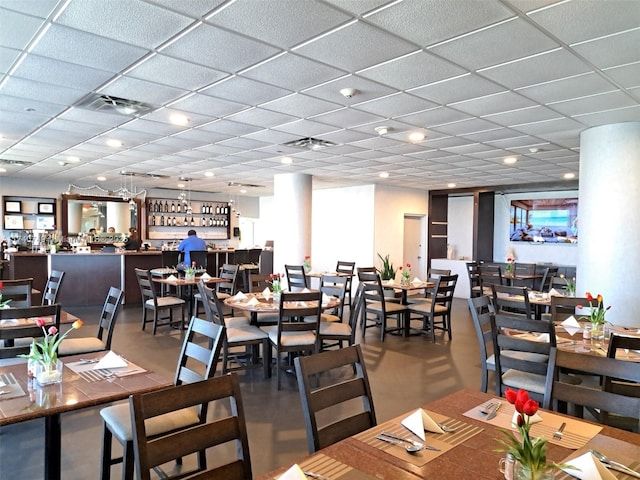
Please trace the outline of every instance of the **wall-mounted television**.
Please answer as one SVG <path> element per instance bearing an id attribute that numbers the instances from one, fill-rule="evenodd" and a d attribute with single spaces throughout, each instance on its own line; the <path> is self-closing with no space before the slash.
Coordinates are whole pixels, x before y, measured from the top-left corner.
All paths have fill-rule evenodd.
<path id="1" fill-rule="evenodd" d="M 511 201 L 510 214 L 510 240 L 521 242 L 552 243 L 578 243 L 578 198 L 555 198 L 553 199 L 520 199 Z"/>

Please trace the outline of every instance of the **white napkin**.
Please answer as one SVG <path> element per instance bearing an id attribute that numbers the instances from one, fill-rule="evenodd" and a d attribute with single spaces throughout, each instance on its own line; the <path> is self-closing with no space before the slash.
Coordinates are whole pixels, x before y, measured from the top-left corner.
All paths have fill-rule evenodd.
<path id="1" fill-rule="evenodd" d="M 242 301 L 247 299 L 247 297 L 243 292 L 239 291 L 236 295 L 233 296 L 233 300 L 236 301 Z"/>
<path id="2" fill-rule="evenodd" d="M 551 288 L 549 292 L 549 296 L 565 296 L 560 292 L 555 289 L 555 288 Z"/>
<path id="3" fill-rule="evenodd" d="M 590 451 L 581 456 L 565 462 L 568 466 L 569 464 L 577 469 L 563 469 L 563 471 L 572 476 L 582 480 L 615 480 L 616 478 Z"/>
<path id="4" fill-rule="evenodd" d="M 263 290 L 262 294 L 265 299 L 269 300 L 271 296 L 271 292 L 269 288 L 268 287 Z"/>
<path id="5" fill-rule="evenodd" d="M 422 409 L 419 409 L 404 419 L 401 423 L 412 432 L 422 439 L 423 441 L 426 439 L 424 431 L 428 431 L 438 433 L 445 433 L 432 418 Z"/>
<path id="6" fill-rule="evenodd" d="M 167 280 L 171 281 L 175 281 L 177 280 L 177 276 L 176 278 L 173 274 L 168 277 L 167 276 Z"/>
<path id="7" fill-rule="evenodd" d="M 537 413 L 532 416 L 529 417 L 529 423 L 532 424 L 540 422 L 543 420 Z M 515 410 L 512 418 L 511 425 L 513 428 L 517 428 L 517 421 L 519 413 Z M 525 416 L 526 417 L 527 416 L 523 414 L 523 416 Z"/>
<path id="8" fill-rule="evenodd" d="M 392 285 L 394 284 L 394 280 L 392 279 L 388 279 L 390 280 L 383 280 L 382 283 L 384 285 Z"/>
<path id="9" fill-rule="evenodd" d="M 577 321 L 574 316 L 570 316 L 562 322 L 561 323 L 567 333 L 572 336 L 576 333 L 581 330 L 581 326 L 580 325 Z"/>
<path id="10" fill-rule="evenodd" d="M 260 303 L 257 299 L 256 297 L 252 297 L 247 303 L 248 306 L 254 306 L 259 304 Z"/>
<path id="11" fill-rule="evenodd" d="M 305 289 L 304 287 L 301 291 L 301 293 L 310 293 L 310 290 L 309 289 L 305 287 Z"/>
<path id="12" fill-rule="evenodd" d="M 536 341 L 543 343 L 549 343 L 550 341 L 550 335 L 547 333 L 542 333 L 537 337 Z"/>
<path id="13" fill-rule="evenodd" d="M 329 296 L 324 293 L 322 295 L 322 305 L 328 305 L 331 301 L 333 297 Z"/>
<path id="14" fill-rule="evenodd" d="M 412 283 L 417 284 L 423 283 L 422 280 L 417 277 L 415 277 L 412 281 Z"/>
<path id="15" fill-rule="evenodd" d="M 205 272 L 200 278 L 205 281 L 207 281 L 211 280 L 212 277 L 207 273 Z"/>
<path id="16" fill-rule="evenodd" d="M 292 465 L 288 470 L 277 479 L 279 480 L 307 480 L 307 478 L 300 467 L 296 464 Z"/>
<path id="17" fill-rule="evenodd" d="M 95 364 L 94 369 L 109 369 L 116 368 L 127 367 L 127 362 L 115 353 L 113 351 L 109 351 L 99 362 Z"/>

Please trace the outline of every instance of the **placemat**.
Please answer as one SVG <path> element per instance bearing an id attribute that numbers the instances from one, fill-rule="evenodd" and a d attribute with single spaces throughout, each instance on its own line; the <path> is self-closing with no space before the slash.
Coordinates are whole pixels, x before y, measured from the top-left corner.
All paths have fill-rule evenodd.
<path id="1" fill-rule="evenodd" d="M 3 374 L 0 374 L 0 382 L 4 384 L 3 386 L 0 386 L 0 391 L 5 393 L 0 394 L 0 401 L 8 399 L 15 398 L 26 395 L 26 394 L 11 372 Z"/>
<path id="2" fill-rule="evenodd" d="M 640 459 L 635 459 L 632 461 L 627 461 L 627 459 L 613 457 L 610 457 L 621 462 L 633 470 L 640 472 Z M 613 474 L 613 476 L 620 480 L 637 480 L 630 475 L 615 470 L 609 469 L 609 472 Z M 560 463 L 566 462 L 573 458 L 576 458 L 589 451 L 588 446 L 580 449 L 563 459 Z M 577 478 L 563 471 L 561 471 L 556 475 L 556 480 L 571 480 Z"/>
<path id="3" fill-rule="evenodd" d="M 317 454 L 298 464 L 303 471 L 325 476 L 333 480 L 339 479 L 344 480 L 365 480 L 369 479 L 373 480 L 375 478 L 359 470 L 353 468 L 323 454 Z"/>
<path id="4" fill-rule="evenodd" d="M 426 439 L 423 443 L 440 449 L 439 451 L 423 450 L 413 453 L 408 453 L 404 447 L 384 442 L 374 437 L 385 431 L 418 441 L 422 440 L 398 422 L 386 422 L 355 436 L 359 440 L 416 466 L 422 466 L 482 431 L 484 429 L 479 427 L 429 411 L 427 412 L 433 420 L 446 426 L 456 428 L 455 432 L 441 434 L 429 432 L 425 432 Z"/>
<path id="5" fill-rule="evenodd" d="M 96 362 L 92 361 L 82 360 L 81 361 L 64 364 L 81 377 L 88 382 L 93 382 L 103 380 L 115 380 L 113 379 L 140 373 L 145 373 L 146 370 L 128 361 L 126 367 L 106 369 L 94 369 Z"/>
<path id="6" fill-rule="evenodd" d="M 531 437 L 541 437 L 546 439 L 551 443 L 570 449 L 579 449 L 587 443 L 601 431 L 603 427 L 581 421 L 580 419 L 567 417 L 549 412 L 538 412 L 538 414 L 544 421 L 536 423 L 531 426 L 530 433 Z M 467 417 L 482 421 L 507 430 L 516 431 L 517 429 L 512 427 L 511 423 L 515 410 L 515 406 L 509 403 L 504 399 L 493 399 L 491 402 L 501 401 L 502 405 L 493 419 L 487 420 L 487 415 L 480 413 L 481 407 L 489 403 L 488 401 L 464 413 Z M 566 425 L 561 439 L 554 439 L 553 435 L 564 421 Z"/>

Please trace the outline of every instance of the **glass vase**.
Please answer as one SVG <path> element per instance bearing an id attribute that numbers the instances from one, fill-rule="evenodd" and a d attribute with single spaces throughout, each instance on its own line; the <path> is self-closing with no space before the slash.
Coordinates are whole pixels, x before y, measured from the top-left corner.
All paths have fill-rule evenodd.
<path id="1" fill-rule="evenodd" d="M 64 365 L 60 359 L 54 362 L 46 362 L 38 361 L 35 366 L 35 378 L 38 384 L 42 386 L 53 384 L 57 384 L 62 382 Z"/>
<path id="2" fill-rule="evenodd" d="M 536 471 L 532 471 L 529 467 L 525 466 L 518 462 L 516 462 L 514 466 L 514 480 L 554 480 L 557 470 L 553 468 L 549 467 L 542 470 Z"/>
<path id="3" fill-rule="evenodd" d="M 410 285 L 410 278 L 408 277 L 402 277 L 401 280 L 400 284 L 406 286 Z"/>
<path id="4" fill-rule="evenodd" d="M 600 324 L 592 323 L 591 326 L 591 339 L 594 339 L 599 340 L 604 338 L 604 324 Z"/>
<path id="5" fill-rule="evenodd" d="M 195 280 L 195 272 L 191 272 L 193 273 L 185 273 L 185 281 L 191 281 Z"/>

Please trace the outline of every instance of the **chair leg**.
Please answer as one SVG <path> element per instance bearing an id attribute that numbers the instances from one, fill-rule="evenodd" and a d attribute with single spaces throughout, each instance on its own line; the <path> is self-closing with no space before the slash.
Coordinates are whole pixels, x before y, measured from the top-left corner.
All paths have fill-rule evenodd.
<path id="1" fill-rule="evenodd" d="M 143 304 L 143 308 L 142 325 L 142 331 L 146 330 L 145 329 L 146 324 L 147 320 L 147 309 Z"/>
<path id="2" fill-rule="evenodd" d="M 271 377 L 271 351 L 270 340 L 266 339 L 262 341 L 263 356 L 262 354 L 263 364 L 263 370 L 264 378 L 267 379 Z"/>
<path id="3" fill-rule="evenodd" d="M 153 325 L 152 334 L 155 335 L 156 335 L 158 319 L 158 310 L 156 309 L 154 309 L 154 314 Z"/>
<path id="4" fill-rule="evenodd" d="M 481 378 L 481 391 L 485 393 L 487 392 L 488 374 L 488 370 L 485 368 L 482 369 Z"/>
<path id="5" fill-rule="evenodd" d="M 134 451 L 133 442 L 126 441 L 124 446 L 123 457 L 123 480 L 133 480 L 134 476 Z"/>
<path id="6" fill-rule="evenodd" d="M 227 374 L 228 370 L 228 366 L 229 348 L 228 343 L 225 341 L 223 348 L 222 369 L 222 373 L 223 375 Z"/>
<path id="7" fill-rule="evenodd" d="M 101 471 L 101 480 L 110 480 L 111 466 L 112 444 L 112 433 L 108 428 L 105 422 L 103 422 L 103 439 L 102 448 Z"/>

